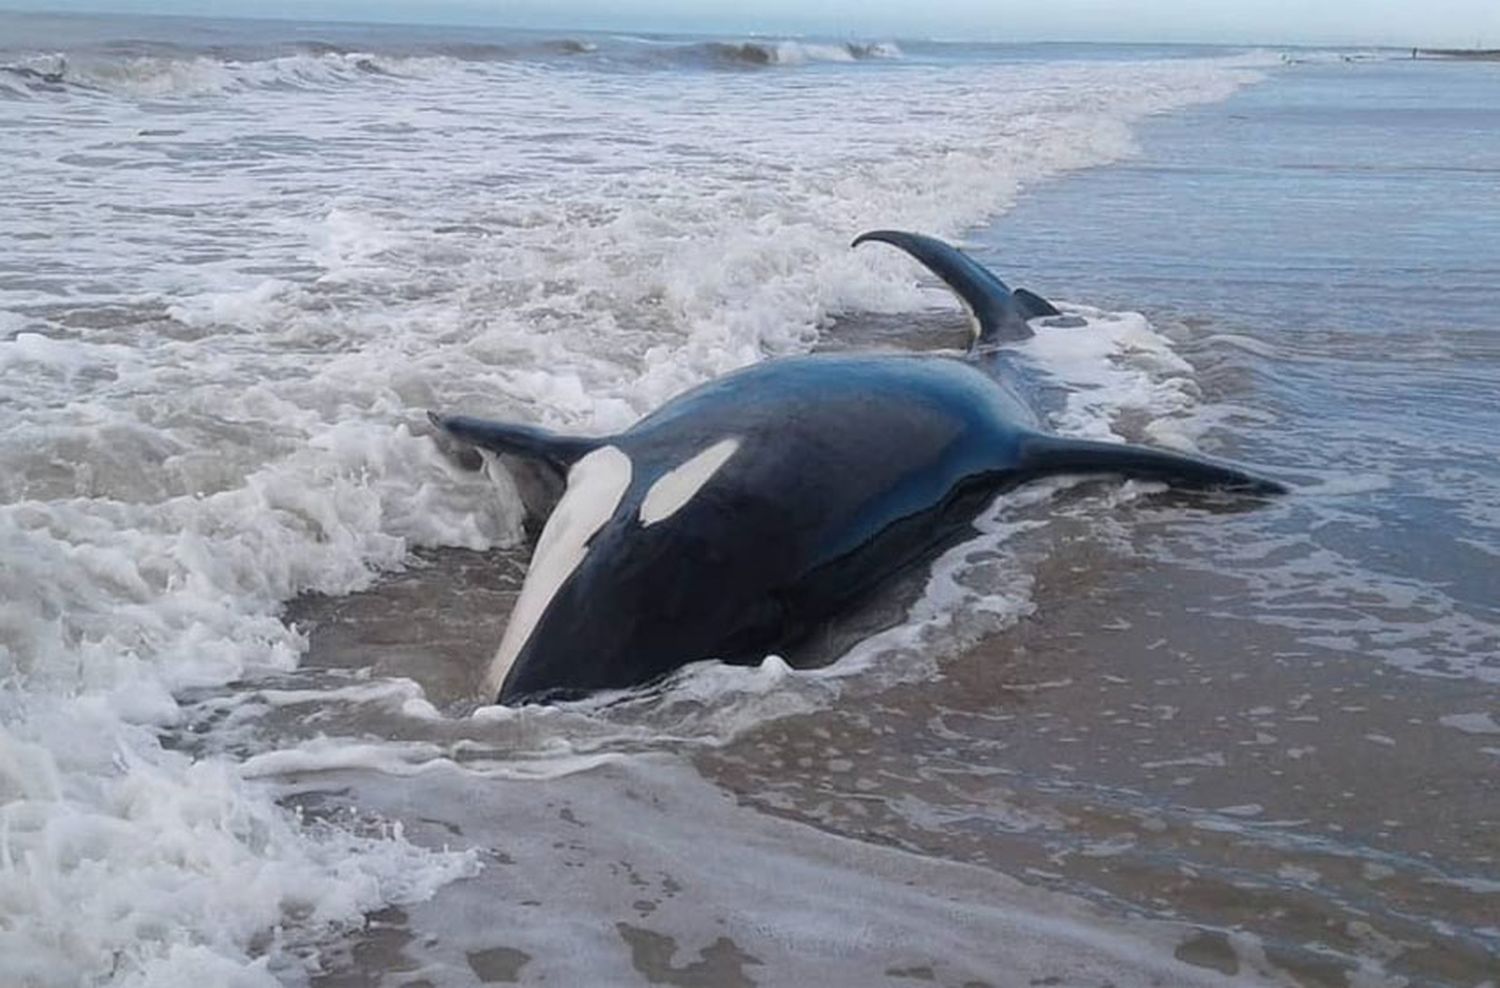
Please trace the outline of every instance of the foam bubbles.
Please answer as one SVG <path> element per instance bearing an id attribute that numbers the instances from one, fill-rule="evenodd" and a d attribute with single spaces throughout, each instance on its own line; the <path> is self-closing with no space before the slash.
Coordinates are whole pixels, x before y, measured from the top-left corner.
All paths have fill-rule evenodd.
<path id="1" fill-rule="evenodd" d="M 294 964 L 294 954 L 268 956 L 247 965 L 245 958 L 265 930 L 277 929 L 284 949 L 360 923 L 364 912 L 388 902 L 420 901 L 441 885 L 478 868 L 472 853 L 422 852 L 399 839 L 399 832 L 360 834 L 346 826 L 300 825 L 243 782 L 234 766 L 161 751 L 146 731 L 123 729 L 103 705 L 62 707 L 45 702 L 32 709 L 24 729 L 46 737 L 46 747 L 0 727 L 0 904 L 9 920 L 0 935 L 0 977 L 7 983 L 51 985 L 108 977 L 143 984 L 176 984 L 193 974 L 212 973 L 226 983 L 275 984 L 270 965 Z M 49 721 L 65 717 L 71 743 L 64 751 Z"/>
<path id="2" fill-rule="evenodd" d="M 262 59 L 141 56 L 39 69 L 0 141 L 0 230 L 29 239 L 0 295 L 0 466 L 0 982 L 262 983 L 297 972 L 312 943 L 384 903 L 412 901 L 477 867 L 472 855 L 419 850 L 391 823 L 294 813 L 277 803 L 288 772 L 439 771 L 456 760 L 527 778 L 580 770 L 621 755 L 610 744 L 676 734 L 708 740 L 764 718 L 829 702 L 861 662 L 899 677 L 929 648 L 1024 614 L 1026 594 L 978 594 L 963 577 L 976 555 L 1005 554 L 1023 519 L 994 516 L 987 540 L 941 560 L 910 624 L 824 674 L 792 673 L 773 659 L 752 670 L 690 669 L 634 734 L 583 709 L 476 715 L 474 725 L 556 738 L 580 723 L 579 742 L 521 754 L 423 741 L 272 740 L 210 718 L 166 744 L 162 731 L 189 718 L 183 695 L 294 668 L 307 640 L 281 612 L 300 593 L 345 594 L 404 564 L 413 546 L 502 546 L 520 537 L 520 503 L 450 464 L 413 424 L 429 406 L 607 433 L 701 380 L 770 355 L 806 351 L 835 312 L 911 312 L 927 302 L 901 258 L 848 252 L 848 237 L 866 226 L 907 226 L 949 236 L 1008 206 L 1023 185 L 1132 153 L 1130 124 L 1144 115 L 1223 96 L 1257 76 L 1242 63 L 1208 62 L 881 67 L 893 45 L 863 50 L 787 42 L 774 57 L 820 65 L 802 72 L 591 73 L 499 58 L 308 51 Z M 1039 336 L 1035 360 L 1080 378 L 1097 361 L 1109 363 L 1063 424 L 1081 434 L 1102 429 L 1123 403 L 1171 421 L 1191 420 L 1189 376 L 1143 322 L 1097 315 L 1105 343 Z M 376 683 L 319 702 L 396 708 L 426 730 L 449 727 L 429 700 L 405 686 Z M 304 696 L 265 691 L 222 717 L 296 716 Z M 742 696 L 727 727 L 715 699 Z M 891 645 L 907 658 L 874 658 Z"/>

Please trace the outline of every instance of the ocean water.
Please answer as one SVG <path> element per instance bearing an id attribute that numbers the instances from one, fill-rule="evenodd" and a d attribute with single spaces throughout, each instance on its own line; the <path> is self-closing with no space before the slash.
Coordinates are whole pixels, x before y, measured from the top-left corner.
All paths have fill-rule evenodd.
<path id="1" fill-rule="evenodd" d="M 1494 984 L 1500 976 L 1500 513 L 1500 341 L 1494 285 L 1499 283 L 1500 67 L 1350 52 L 561 34 L 405 27 L 0 14 L 0 791 L 0 983 L 27 985 L 623 983 L 702 984 Z M 949 298 L 896 251 L 847 250 L 852 235 L 882 225 L 960 238 L 1004 276 L 1053 298 L 1085 325 L 1045 327 L 1022 350 L 1059 432 L 1147 441 L 1237 458 L 1291 481 L 1296 494 L 1249 510 L 1165 496 L 1149 486 L 1051 483 L 1003 499 L 966 542 L 827 633 L 816 669 L 695 667 L 653 690 L 543 710 L 488 707 L 476 688 L 525 571 L 527 536 L 508 480 L 451 462 L 425 433 L 428 407 L 607 433 L 715 373 L 807 349 L 961 346 L 963 327 Z"/>

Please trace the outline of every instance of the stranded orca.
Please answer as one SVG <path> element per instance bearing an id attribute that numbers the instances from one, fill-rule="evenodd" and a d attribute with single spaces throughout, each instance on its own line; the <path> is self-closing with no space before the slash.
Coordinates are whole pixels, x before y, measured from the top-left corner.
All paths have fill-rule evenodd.
<path id="1" fill-rule="evenodd" d="M 531 464 L 562 493 L 542 531 L 524 585 L 484 685 L 502 703 L 542 702 L 646 683 L 699 659 L 753 663 L 794 643 L 883 582 L 960 538 L 997 494 L 1046 475 L 1102 473 L 1159 480 L 1178 487 L 1276 493 L 1283 487 L 1228 465 L 1132 445 L 1083 441 L 1046 434 L 1008 374 L 986 373 L 980 365 L 1004 361 L 1003 343 L 1031 335 L 1027 319 L 1058 313 L 1045 299 L 1007 285 L 958 250 L 929 236 L 874 230 L 854 242 L 882 241 L 907 251 L 944 280 L 968 307 L 976 326 L 968 357 L 923 355 L 817 355 L 768 361 L 716 379 L 677 397 L 617 436 L 586 438 L 460 416 L 432 416 L 434 423 L 457 440 Z"/>

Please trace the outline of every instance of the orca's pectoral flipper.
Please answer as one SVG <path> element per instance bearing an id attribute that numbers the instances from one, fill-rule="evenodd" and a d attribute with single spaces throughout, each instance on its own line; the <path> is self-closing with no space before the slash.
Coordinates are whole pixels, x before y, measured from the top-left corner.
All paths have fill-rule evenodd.
<path id="1" fill-rule="evenodd" d="M 600 439 L 562 435 L 532 426 L 486 420 L 468 416 L 447 416 L 429 412 L 428 417 L 435 426 L 455 439 L 492 452 L 541 461 L 565 474 L 575 461 L 602 444 Z"/>
<path id="2" fill-rule="evenodd" d="M 1200 458 L 1129 444 L 1091 441 L 1037 434 L 1023 441 L 1021 449 L 1022 468 L 1033 476 L 1068 474 L 1115 474 L 1127 477 L 1161 481 L 1173 486 L 1201 490 L 1215 489 L 1264 495 L 1288 493 L 1286 486 L 1277 481 L 1252 474 L 1237 467 Z"/>
<path id="3" fill-rule="evenodd" d="M 476 462 L 470 467 L 461 453 L 455 458 L 462 465 L 475 470 L 483 466 L 482 459 L 473 453 L 474 448 L 500 454 L 524 508 L 528 530 L 535 533 L 550 515 L 565 489 L 569 470 L 575 461 L 602 445 L 606 440 L 556 434 L 537 427 L 486 420 L 468 416 L 446 416 L 428 412 L 429 420 L 440 430 L 439 447 L 445 436 L 457 441 Z M 445 450 L 453 458 L 455 450 Z"/>
<path id="4" fill-rule="evenodd" d="M 1026 319 L 1057 314 L 1057 310 L 1039 296 L 1024 290 L 1014 292 L 992 272 L 952 245 L 930 236 L 895 230 L 876 230 L 863 233 L 852 242 L 855 247 L 869 241 L 885 242 L 905 251 L 944 281 L 966 307 L 974 322 L 975 347 L 1028 338 L 1033 335 Z"/>

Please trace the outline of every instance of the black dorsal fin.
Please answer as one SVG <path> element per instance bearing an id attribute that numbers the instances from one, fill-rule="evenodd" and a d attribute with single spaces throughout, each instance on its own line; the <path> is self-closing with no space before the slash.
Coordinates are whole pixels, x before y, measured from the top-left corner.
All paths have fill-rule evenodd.
<path id="1" fill-rule="evenodd" d="M 1194 489 L 1219 489 L 1266 495 L 1287 493 L 1287 488 L 1275 480 L 1257 476 L 1235 466 L 1162 450 L 1120 443 L 1088 441 L 1035 433 L 1022 442 L 1021 467 L 1034 476 L 1065 474 L 1116 474 L 1127 477 L 1162 481 L 1173 486 Z"/>
<path id="2" fill-rule="evenodd" d="M 973 319 L 975 335 L 974 347 L 1029 338 L 1033 334 L 1026 322 L 1026 316 L 1008 286 L 989 270 L 950 244 L 929 236 L 896 230 L 876 230 L 863 233 L 854 240 L 853 247 L 872 240 L 887 243 L 908 253 L 944 281 L 963 303 Z"/>
<path id="3" fill-rule="evenodd" d="M 557 434 L 538 427 L 493 421 L 467 416 L 447 416 L 429 412 L 429 418 L 434 425 L 456 439 L 493 452 L 543 461 L 565 473 L 575 461 L 603 444 L 606 440 Z"/>
<path id="4" fill-rule="evenodd" d="M 1060 311 L 1044 298 L 1024 288 L 1018 288 L 1013 290 L 1012 294 L 1015 304 L 1023 317 L 1028 320 L 1038 318 L 1062 315 Z"/>

